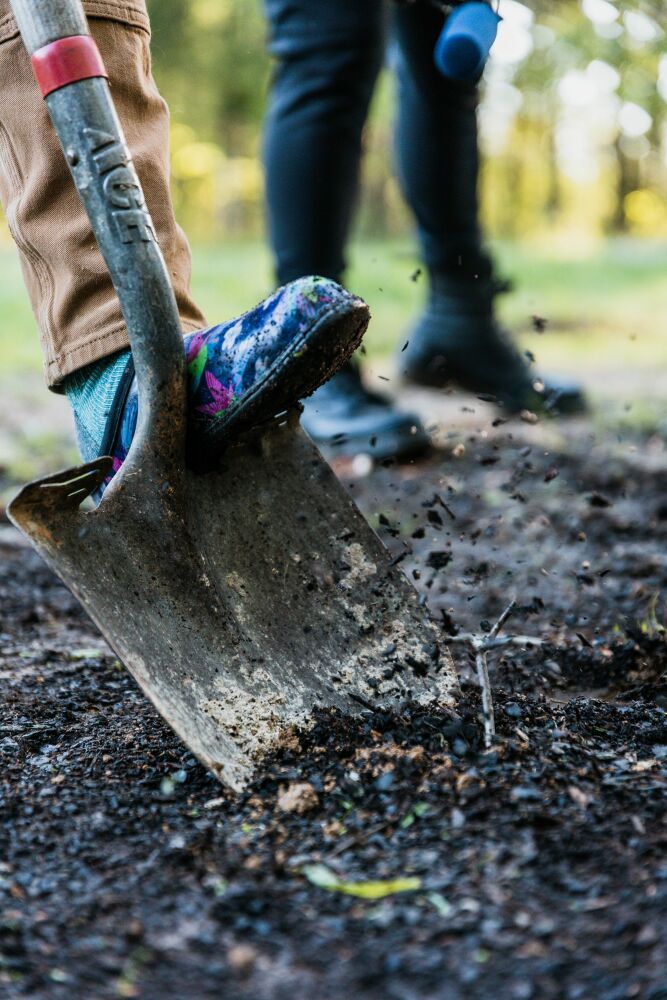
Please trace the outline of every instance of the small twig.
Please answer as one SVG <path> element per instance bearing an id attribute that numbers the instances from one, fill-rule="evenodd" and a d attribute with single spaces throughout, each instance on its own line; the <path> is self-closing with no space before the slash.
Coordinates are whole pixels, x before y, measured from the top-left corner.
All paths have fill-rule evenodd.
<path id="1" fill-rule="evenodd" d="M 544 644 L 544 640 L 534 637 L 521 635 L 513 636 L 504 636 L 492 639 L 487 636 L 468 633 L 463 633 L 456 636 L 447 636 L 447 644 L 458 643 L 466 643 L 472 645 L 476 643 L 481 643 L 487 651 L 512 645 L 516 645 L 520 646 L 527 645 L 538 646 Z"/>
<path id="2" fill-rule="evenodd" d="M 516 607 L 516 600 L 512 599 L 509 605 L 501 615 L 489 633 L 489 637 L 493 638 L 497 637 L 504 624 L 512 614 Z"/>
<path id="3" fill-rule="evenodd" d="M 492 746 L 495 736 L 495 718 L 492 694 L 490 680 L 488 671 L 487 654 L 484 649 L 476 648 L 476 657 L 477 675 L 481 690 L 484 727 L 484 742 L 487 749 Z"/>
<path id="4" fill-rule="evenodd" d="M 465 643 L 471 646 L 475 653 L 478 682 L 481 690 L 485 746 L 488 750 L 493 744 L 495 737 L 495 717 L 491 685 L 489 676 L 487 654 L 491 650 L 511 645 L 542 645 L 543 640 L 527 636 L 499 636 L 499 632 L 517 607 L 514 598 L 488 633 L 468 633 L 448 638 L 448 643 Z"/>

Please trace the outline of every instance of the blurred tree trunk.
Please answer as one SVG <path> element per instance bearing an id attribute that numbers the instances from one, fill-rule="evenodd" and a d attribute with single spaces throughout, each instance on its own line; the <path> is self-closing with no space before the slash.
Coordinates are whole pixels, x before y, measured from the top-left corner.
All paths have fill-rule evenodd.
<path id="1" fill-rule="evenodd" d="M 546 168 L 548 172 L 548 183 L 545 210 L 549 221 L 552 225 L 561 212 L 562 204 L 562 197 L 560 181 L 560 170 L 558 162 L 555 128 L 547 126 L 547 159 Z"/>
<path id="2" fill-rule="evenodd" d="M 613 233 L 621 234 L 628 231 L 628 221 L 625 208 L 625 198 L 638 187 L 638 166 L 637 161 L 630 159 L 624 152 L 622 146 L 622 136 L 618 135 L 614 143 L 614 148 L 617 164 L 617 173 L 615 207 L 611 222 L 611 229 Z"/>

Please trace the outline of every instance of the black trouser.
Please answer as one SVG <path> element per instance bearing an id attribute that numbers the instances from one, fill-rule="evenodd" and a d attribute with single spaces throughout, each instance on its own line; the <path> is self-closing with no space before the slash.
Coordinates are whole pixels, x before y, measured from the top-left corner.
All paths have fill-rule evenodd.
<path id="1" fill-rule="evenodd" d="M 312 272 L 340 280 L 345 267 L 345 248 L 357 192 L 362 132 L 374 86 L 383 61 L 387 8 L 382 0 L 265 0 L 271 31 L 271 52 L 278 58 L 265 130 L 265 154 L 270 235 L 275 254 L 278 278 L 281 283 Z M 478 163 L 476 110 L 477 87 L 447 82 L 434 67 L 433 50 L 442 25 L 442 16 L 431 7 L 418 5 L 391 10 L 392 58 L 398 78 L 398 108 L 395 143 L 398 173 L 405 197 L 416 219 L 423 262 L 433 270 L 454 268 L 461 257 L 473 259 L 481 253 L 477 195 Z"/>

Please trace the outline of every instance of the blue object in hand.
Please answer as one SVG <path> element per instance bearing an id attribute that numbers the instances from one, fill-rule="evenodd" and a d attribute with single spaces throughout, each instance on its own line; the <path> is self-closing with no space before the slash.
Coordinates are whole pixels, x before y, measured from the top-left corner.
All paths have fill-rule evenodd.
<path id="1" fill-rule="evenodd" d="M 487 2 L 472 0 L 456 8 L 450 15 L 437 42 L 434 55 L 436 66 L 443 75 L 455 81 L 468 82 L 477 80 L 481 74 L 497 36 L 498 26 L 502 19 Z"/>

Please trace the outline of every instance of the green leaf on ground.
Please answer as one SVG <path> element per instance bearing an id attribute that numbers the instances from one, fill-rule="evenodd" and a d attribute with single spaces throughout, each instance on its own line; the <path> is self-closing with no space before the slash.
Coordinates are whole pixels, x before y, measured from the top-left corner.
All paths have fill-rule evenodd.
<path id="1" fill-rule="evenodd" d="M 419 818 L 425 815 L 429 812 L 430 808 L 429 804 L 424 802 L 417 802 L 402 820 L 400 824 L 402 829 L 407 829 L 414 823 L 416 818 Z"/>
<path id="2" fill-rule="evenodd" d="M 313 884 L 320 888 L 330 891 L 338 892 L 364 899 L 376 900 L 400 893 L 419 890 L 421 886 L 421 879 L 416 877 L 401 878 L 387 881 L 370 880 L 366 881 L 346 881 L 339 878 L 323 864 L 312 864 L 304 867 L 300 872 Z"/>

